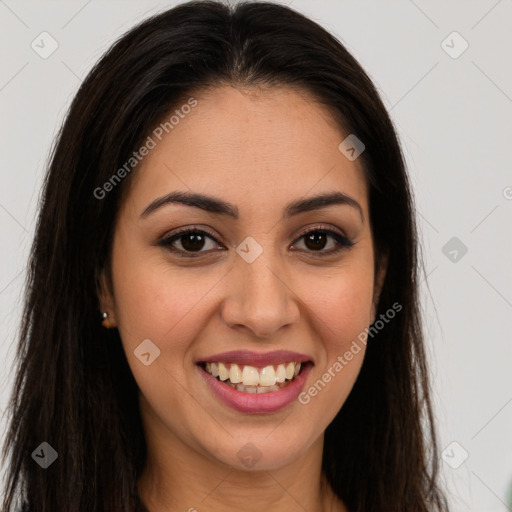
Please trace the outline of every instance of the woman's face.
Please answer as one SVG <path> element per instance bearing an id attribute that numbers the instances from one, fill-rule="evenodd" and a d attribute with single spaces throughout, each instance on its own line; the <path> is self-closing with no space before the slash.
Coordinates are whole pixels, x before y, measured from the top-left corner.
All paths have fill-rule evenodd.
<path id="1" fill-rule="evenodd" d="M 102 303 L 118 327 L 128 362 L 140 389 L 140 403 L 148 444 L 192 453 L 237 469 L 273 469 L 296 461 L 323 440 L 322 434 L 344 403 L 359 373 L 365 350 L 362 342 L 353 343 L 371 322 L 374 293 L 374 257 L 367 199 L 368 193 L 360 160 L 350 161 L 337 149 L 344 137 L 325 108 L 304 93 L 287 88 L 256 90 L 224 86 L 193 95 L 198 105 L 180 110 L 179 121 L 161 139 L 151 134 L 156 145 L 133 171 L 132 181 L 117 220 L 112 257 L 112 294 L 103 294 Z M 192 206 L 161 199 L 176 192 L 206 196 L 211 199 Z M 341 201 L 308 203 L 309 198 L 340 193 Z M 172 236 L 185 228 L 201 232 L 190 235 Z M 302 362 L 302 372 L 292 381 L 297 362 Z"/>

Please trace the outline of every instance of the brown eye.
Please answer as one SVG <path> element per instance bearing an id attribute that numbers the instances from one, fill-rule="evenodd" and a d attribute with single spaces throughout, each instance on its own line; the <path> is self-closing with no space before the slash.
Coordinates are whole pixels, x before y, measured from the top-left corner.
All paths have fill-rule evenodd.
<path id="1" fill-rule="evenodd" d="M 204 246 L 205 242 L 205 238 L 202 234 L 198 233 L 191 233 L 180 237 L 182 246 L 185 250 L 190 251 L 196 251 L 201 250 Z"/>
<path id="2" fill-rule="evenodd" d="M 179 254 L 192 257 L 202 253 L 209 252 L 208 249 L 213 249 L 219 246 L 213 236 L 203 231 L 195 229 L 186 229 L 160 240 L 157 244 Z M 216 242 L 210 247 L 206 247 L 206 250 L 202 250 L 208 245 L 208 241 Z"/>
<path id="3" fill-rule="evenodd" d="M 314 232 L 309 234 L 304 237 L 305 245 L 310 249 L 315 251 L 317 250 L 321 250 L 326 246 L 328 236 L 322 232 Z"/>
<path id="4" fill-rule="evenodd" d="M 299 240 L 304 239 L 304 244 L 306 248 L 307 252 L 315 252 L 327 255 L 336 253 L 345 248 L 349 248 L 355 244 L 346 237 L 334 231 L 325 229 L 313 228 L 302 235 Z M 332 239 L 331 247 L 326 250 L 324 250 L 329 243 L 329 239 Z"/>

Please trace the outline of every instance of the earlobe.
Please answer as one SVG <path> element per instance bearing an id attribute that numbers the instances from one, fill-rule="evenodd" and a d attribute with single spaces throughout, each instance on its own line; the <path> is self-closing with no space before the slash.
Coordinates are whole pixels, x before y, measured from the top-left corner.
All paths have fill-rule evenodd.
<path id="1" fill-rule="evenodd" d="M 106 311 L 102 313 L 102 323 L 101 321 L 102 326 L 108 329 L 109 328 L 115 327 L 115 325 L 112 325 L 112 324 L 109 318 L 108 311 L 107 313 Z"/>

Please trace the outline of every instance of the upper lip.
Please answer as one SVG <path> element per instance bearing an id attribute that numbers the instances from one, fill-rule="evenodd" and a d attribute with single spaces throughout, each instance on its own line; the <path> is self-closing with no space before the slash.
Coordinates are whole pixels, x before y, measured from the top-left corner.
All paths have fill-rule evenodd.
<path id="1" fill-rule="evenodd" d="M 207 357 L 198 359 L 196 363 L 219 362 L 243 365 L 260 366 L 275 365 L 288 362 L 305 362 L 312 361 L 312 358 L 304 354 L 283 350 L 274 351 L 265 353 L 260 353 L 247 350 L 236 350 L 217 354 Z"/>

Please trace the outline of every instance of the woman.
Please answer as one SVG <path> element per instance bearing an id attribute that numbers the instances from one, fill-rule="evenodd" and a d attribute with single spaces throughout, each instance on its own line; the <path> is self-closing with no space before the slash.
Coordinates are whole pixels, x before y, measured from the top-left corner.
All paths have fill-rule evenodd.
<path id="1" fill-rule="evenodd" d="M 32 255 L 10 428 L 3 454 L 10 457 L 8 491 L 2 509 L 14 510 L 18 490 L 26 511 L 172 511 L 177 510 L 444 511 L 448 509 L 437 482 L 438 457 L 417 296 L 417 254 L 413 207 L 403 159 L 393 126 L 370 79 L 342 45 L 318 25 L 287 7 L 266 3 L 245 3 L 232 8 L 215 2 L 188 2 L 147 20 L 122 37 L 95 66 L 76 95 L 58 139 L 47 175 Z"/>

